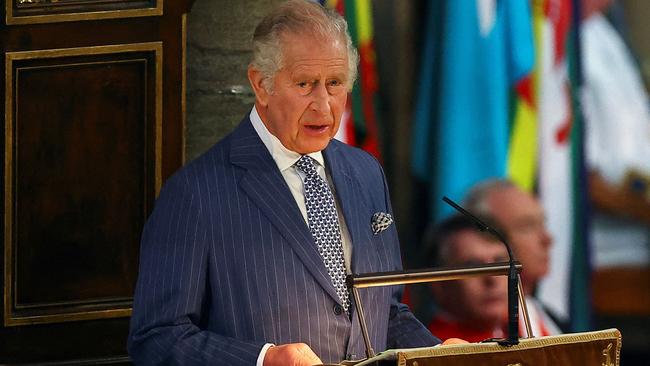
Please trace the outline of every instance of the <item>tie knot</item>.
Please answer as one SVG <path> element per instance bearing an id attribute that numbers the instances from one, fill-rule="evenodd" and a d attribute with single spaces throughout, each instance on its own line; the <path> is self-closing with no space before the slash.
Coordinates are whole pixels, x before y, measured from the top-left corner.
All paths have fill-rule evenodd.
<path id="1" fill-rule="evenodd" d="M 295 164 L 296 167 L 301 170 L 304 174 L 308 176 L 312 176 L 317 174 L 316 167 L 316 161 L 311 157 L 307 155 L 303 155 Z"/>

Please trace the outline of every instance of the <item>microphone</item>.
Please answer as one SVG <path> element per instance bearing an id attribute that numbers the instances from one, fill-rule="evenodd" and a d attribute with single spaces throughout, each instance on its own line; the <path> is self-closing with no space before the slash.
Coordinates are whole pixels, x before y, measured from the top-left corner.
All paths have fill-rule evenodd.
<path id="1" fill-rule="evenodd" d="M 497 341 L 501 345 L 508 346 L 517 345 L 519 342 L 518 330 L 519 320 L 518 289 L 518 276 L 515 264 L 515 260 L 510 245 L 501 233 L 483 222 L 475 216 L 447 197 L 443 195 L 443 201 L 464 215 L 472 220 L 480 231 L 490 233 L 498 239 L 505 245 L 509 258 L 508 285 L 508 338 Z"/>

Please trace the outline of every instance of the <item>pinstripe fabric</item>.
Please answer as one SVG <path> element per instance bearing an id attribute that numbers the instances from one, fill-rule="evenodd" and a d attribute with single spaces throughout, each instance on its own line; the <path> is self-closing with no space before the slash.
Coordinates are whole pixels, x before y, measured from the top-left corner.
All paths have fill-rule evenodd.
<path id="1" fill-rule="evenodd" d="M 337 315 L 334 309 L 339 300 L 310 232 L 285 182 L 270 155 L 246 118 L 232 133 L 206 153 L 173 175 L 166 183 L 143 232 L 139 273 L 129 340 L 129 353 L 136 364 L 231 365 L 254 365 L 262 346 L 268 342 L 277 344 L 306 342 L 324 362 L 338 362 L 350 356 L 361 359 L 366 354 L 353 307 L 351 321 L 344 313 Z M 375 211 L 391 212 L 386 185 L 380 166 L 370 155 L 333 140 L 324 152 L 351 237 L 353 249 L 352 271 L 356 273 L 397 270 L 401 268 L 395 225 L 376 236 L 372 234 L 370 220 Z M 361 290 L 374 350 L 431 345 L 437 341 L 413 316 L 405 306 L 397 303 L 399 287 Z"/>

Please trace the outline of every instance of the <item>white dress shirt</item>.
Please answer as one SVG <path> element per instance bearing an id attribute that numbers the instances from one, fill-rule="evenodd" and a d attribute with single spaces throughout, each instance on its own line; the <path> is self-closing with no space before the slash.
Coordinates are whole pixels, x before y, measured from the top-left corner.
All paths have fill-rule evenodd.
<path id="1" fill-rule="evenodd" d="M 305 178 L 305 174 L 294 166 L 302 155 L 286 148 L 277 137 L 270 133 L 262 121 L 255 107 L 254 106 L 249 116 L 253 126 L 258 135 L 268 150 L 277 165 L 295 200 L 301 212 L 306 223 L 308 223 L 307 211 L 305 202 L 303 184 Z M 311 157 L 318 163 L 316 167 L 318 174 L 327 181 L 333 193 L 337 210 L 342 242 L 346 271 L 351 274 L 352 243 L 336 193 L 332 180 L 325 168 L 325 162 L 321 151 L 308 154 Z M 263 347 L 257 360 L 257 366 L 262 366 L 266 351 L 273 345 L 268 343 Z"/>

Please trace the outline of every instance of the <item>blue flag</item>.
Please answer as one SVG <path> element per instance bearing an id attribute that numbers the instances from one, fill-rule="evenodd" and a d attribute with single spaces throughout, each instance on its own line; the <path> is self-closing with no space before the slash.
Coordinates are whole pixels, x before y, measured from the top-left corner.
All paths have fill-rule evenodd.
<path id="1" fill-rule="evenodd" d="M 481 1 L 473 0 L 456 0 L 450 1 L 430 2 L 424 39 L 418 98 L 416 103 L 412 158 L 413 171 L 417 177 L 430 183 L 431 217 L 436 221 L 449 214 L 451 209 L 440 200 L 443 195 L 459 200 L 474 183 L 487 178 L 505 176 L 508 149 L 511 109 L 510 97 L 516 82 L 530 72 L 534 64 L 534 49 L 530 8 L 529 2 L 520 0 Z"/>

